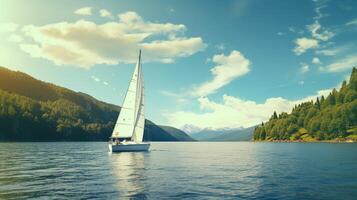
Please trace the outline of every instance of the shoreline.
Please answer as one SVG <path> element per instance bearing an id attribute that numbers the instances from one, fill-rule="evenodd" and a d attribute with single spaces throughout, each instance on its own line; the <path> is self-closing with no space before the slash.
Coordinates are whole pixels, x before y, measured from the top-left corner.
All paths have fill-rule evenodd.
<path id="1" fill-rule="evenodd" d="M 357 141 L 355 140 L 317 140 L 311 141 L 295 140 L 270 140 L 258 141 L 254 141 L 253 139 L 253 142 L 264 142 L 281 143 L 344 143 L 348 144 L 353 143 L 357 143 Z"/>

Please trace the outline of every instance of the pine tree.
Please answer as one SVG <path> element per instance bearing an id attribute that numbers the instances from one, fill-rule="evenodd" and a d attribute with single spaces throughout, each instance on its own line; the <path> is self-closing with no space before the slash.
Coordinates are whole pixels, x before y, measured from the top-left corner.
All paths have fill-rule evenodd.
<path id="1" fill-rule="evenodd" d="M 320 103 L 323 104 L 325 100 L 325 98 L 323 94 L 321 97 Z"/>
<path id="2" fill-rule="evenodd" d="M 272 120 L 277 119 L 278 119 L 278 116 L 275 110 L 273 114 L 271 117 Z"/>
<path id="3" fill-rule="evenodd" d="M 320 102 L 320 101 L 318 97 L 317 96 L 316 103 L 315 104 L 316 108 L 320 110 L 320 105 L 321 107 Z"/>

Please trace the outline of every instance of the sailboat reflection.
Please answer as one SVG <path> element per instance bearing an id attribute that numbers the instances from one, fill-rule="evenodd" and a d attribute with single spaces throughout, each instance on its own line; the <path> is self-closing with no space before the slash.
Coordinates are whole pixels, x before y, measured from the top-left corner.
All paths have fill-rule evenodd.
<path id="1" fill-rule="evenodd" d="M 114 174 L 116 181 L 116 186 L 119 192 L 121 197 L 125 197 L 145 199 L 147 198 L 147 194 L 145 190 L 145 184 L 146 180 L 145 171 L 145 166 L 144 164 L 145 158 L 149 154 L 142 152 L 127 152 L 129 153 L 111 154 L 110 159 L 112 163 L 113 174 Z"/>

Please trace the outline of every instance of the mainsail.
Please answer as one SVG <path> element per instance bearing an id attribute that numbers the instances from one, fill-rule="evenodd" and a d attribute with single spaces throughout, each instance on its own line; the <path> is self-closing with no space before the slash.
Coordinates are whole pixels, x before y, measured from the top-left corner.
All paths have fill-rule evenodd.
<path id="1" fill-rule="evenodd" d="M 142 142 L 143 138 L 144 128 L 145 123 L 144 108 L 144 86 L 142 73 L 141 66 L 141 52 L 140 50 L 138 60 L 131 80 L 128 89 L 118 118 L 116 123 L 112 134 L 112 138 L 129 138 L 136 142 Z"/>

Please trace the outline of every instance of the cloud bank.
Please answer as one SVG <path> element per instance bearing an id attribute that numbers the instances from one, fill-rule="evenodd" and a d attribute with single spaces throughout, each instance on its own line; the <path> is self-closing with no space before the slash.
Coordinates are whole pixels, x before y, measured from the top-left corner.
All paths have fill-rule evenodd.
<path id="1" fill-rule="evenodd" d="M 40 26 L 31 25 L 27 25 L 22 28 L 23 34 L 34 42 L 21 43 L 20 48 L 33 57 L 46 59 L 51 61 L 58 65 L 72 65 L 87 68 L 97 64 L 105 64 L 112 65 L 120 63 L 134 63 L 137 57 L 138 50 L 142 49 L 145 55 L 144 62 L 154 61 L 155 62 L 170 63 L 174 62 L 177 58 L 190 56 L 205 49 L 207 45 L 203 41 L 200 37 L 185 37 L 186 26 L 182 24 L 162 23 L 153 23 L 145 20 L 135 12 L 130 11 L 118 15 L 119 21 L 112 21 L 101 24 L 85 20 L 79 20 L 75 22 L 62 22 Z M 108 13 L 102 12 L 103 16 L 108 16 Z M 81 8 L 81 14 L 85 13 Z"/>
<path id="2" fill-rule="evenodd" d="M 264 103 L 258 103 L 254 101 L 241 99 L 242 98 L 225 95 L 222 96 L 222 102 L 220 103 L 215 102 L 206 97 L 197 98 L 202 112 L 183 111 L 179 111 L 172 113 L 167 113 L 163 115 L 168 119 L 168 124 L 184 129 L 187 131 L 193 130 L 198 131 L 202 129 L 211 129 L 215 130 L 220 129 L 231 129 L 256 125 L 264 121 L 267 121 L 274 111 L 279 113 L 284 112 L 290 112 L 294 105 L 311 100 L 315 100 L 318 96 L 326 95 L 332 90 L 330 89 L 318 91 L 315 95 L 310 96 L 300 99 L 294 100 L 290 100 L 280 97 L 267 98 Z M 185 129 L 185 127 L 189 127 L 189 129 Z"/>

